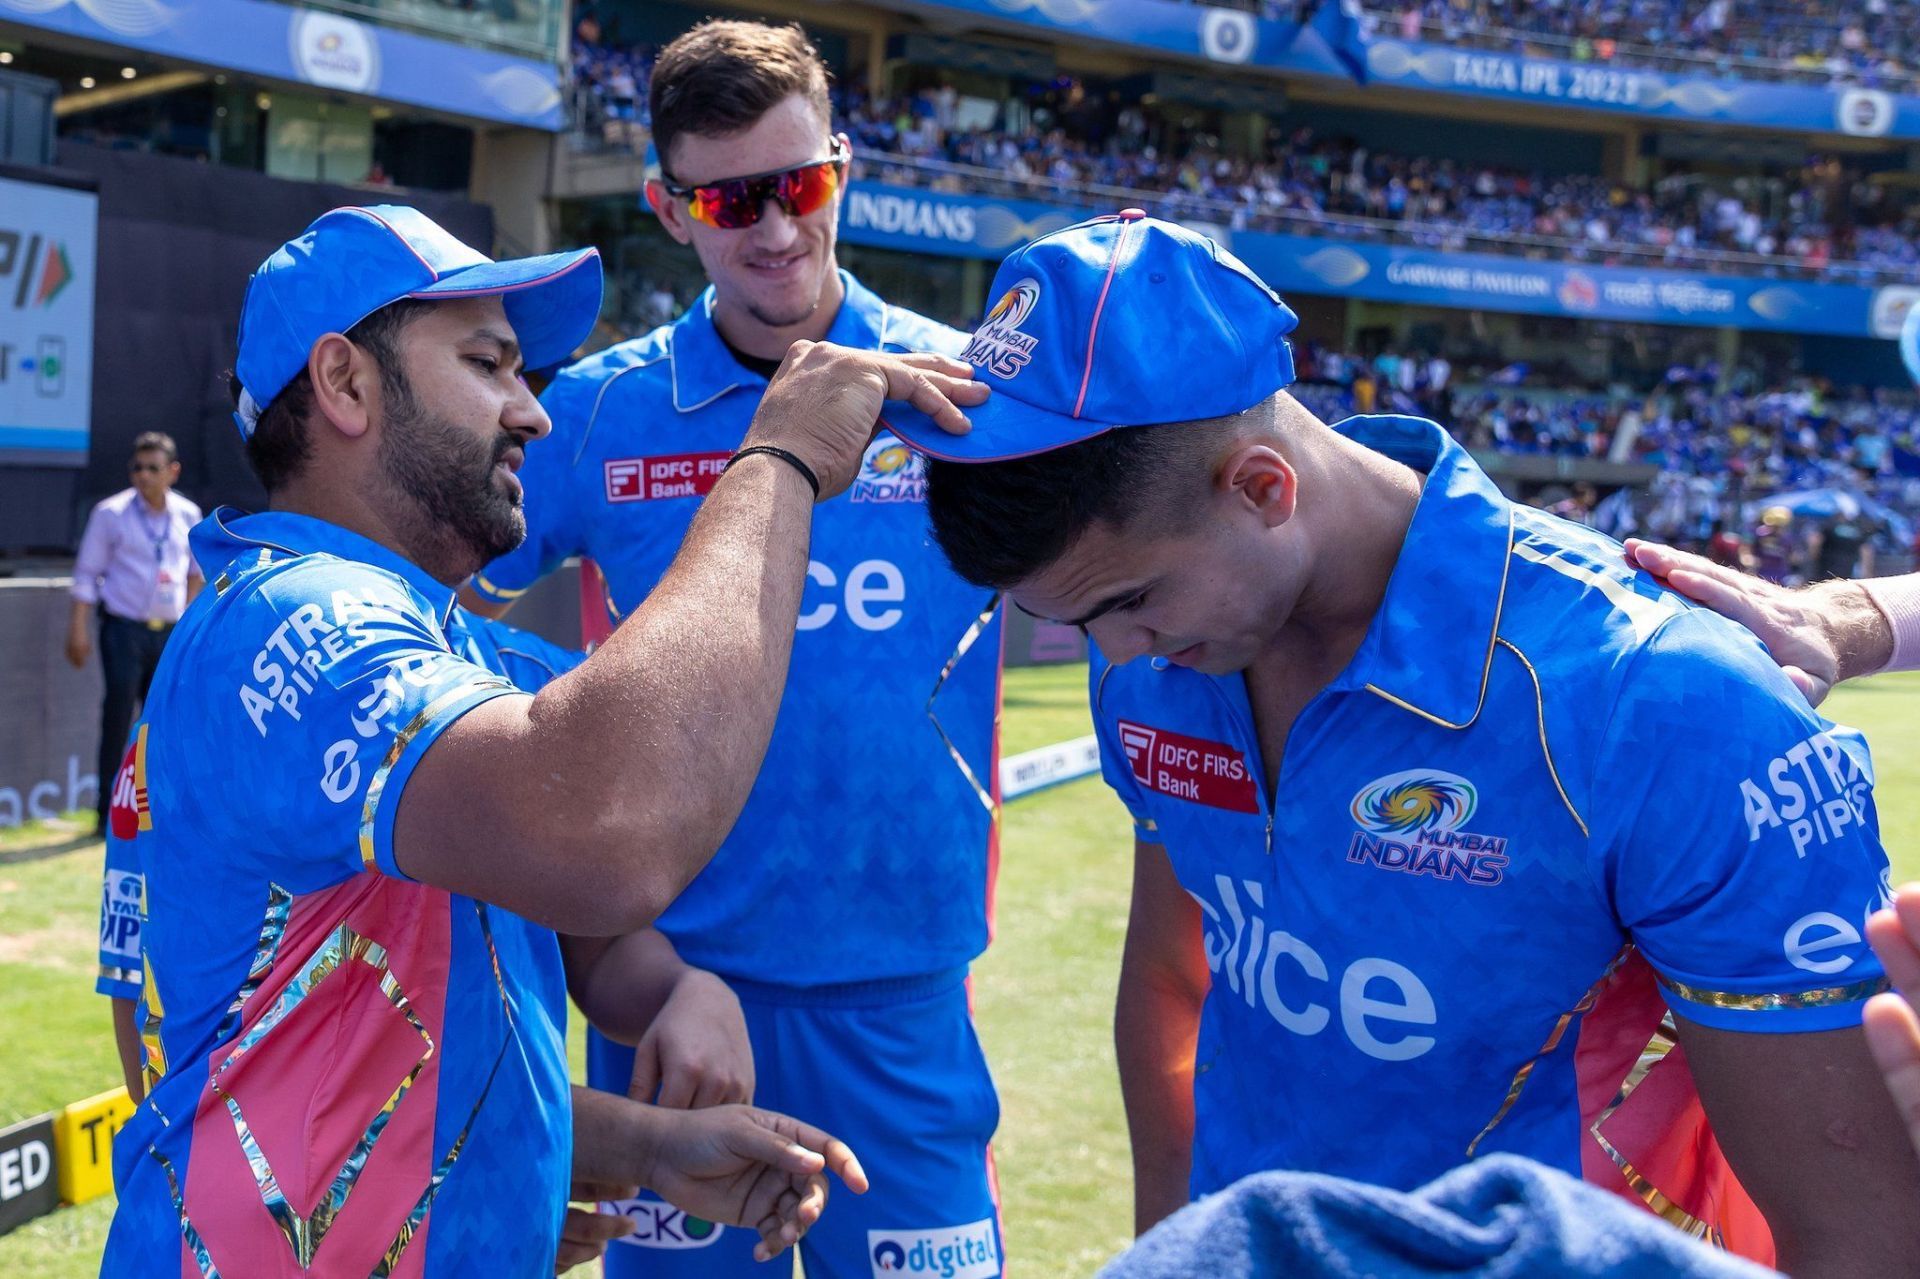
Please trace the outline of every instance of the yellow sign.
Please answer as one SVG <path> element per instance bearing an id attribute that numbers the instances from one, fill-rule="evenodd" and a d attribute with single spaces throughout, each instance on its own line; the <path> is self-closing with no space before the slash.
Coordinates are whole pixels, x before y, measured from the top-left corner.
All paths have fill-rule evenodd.
<path id="1" fill-rule="evenodd" d="M 61 1200 L 77 1205 L 113 1192 L 112 1167 L 112 1138 L 136 1109 L 124 1087 L 66 1106 L 55 1118 L 57 1181 Z"/>

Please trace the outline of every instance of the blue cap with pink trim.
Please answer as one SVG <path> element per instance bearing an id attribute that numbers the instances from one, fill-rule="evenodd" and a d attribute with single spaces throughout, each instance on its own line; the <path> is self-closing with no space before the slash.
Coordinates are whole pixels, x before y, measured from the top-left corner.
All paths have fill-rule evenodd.
<path id="1" fill-rule="evenodd" d="M 464 243 L 417 210 L 403 205 L 334 208 L 274 252 L 251 276 L 243 305 L 235 370 L 242 388 L 235 420 L 244 438 L 251 436 L 262 411 L 305 367 L 313 344 L 327 333 L 344 332 L 375 311 L 403 298 L 440 299 L 500 295 L 528 368 L 541 368 L 564 361 L 590 333 L 599 313 L 603 279 L 597 250 L 591 248 L 497 263 Z"/>
<path id="2" fill-rule="evenodd" d="M 1294 381 L 1293 359 L 1286 337 L 1297 325 L 1296 315 L 1250 269 L 1208 237 L 1131 209 L 1083 222 L 1032 241 L 1002 262 L 990 294 L 996 300 L 962 353 L 993 393 L 983 405 L 966 410 L 974 428 L 968 435 L 951 436 L 911 407 L 889 404 L 882 422 L 912 446 L 934 457 L 961 462 L 997 461 L 1053 450 L 1119 428 L 1199 420 L 1239 412 L 1262 402 Z"/>

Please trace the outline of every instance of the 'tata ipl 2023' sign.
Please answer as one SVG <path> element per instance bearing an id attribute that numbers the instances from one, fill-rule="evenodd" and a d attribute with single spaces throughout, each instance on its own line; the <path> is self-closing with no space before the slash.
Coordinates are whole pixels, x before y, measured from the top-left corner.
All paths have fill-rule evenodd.
<path id="1" fill-rule="evenodd" d="M 91 192 L 0 178 L 0 460 L 73 466 L 84 465 L 89 444 L 98 198 Z"/>
<path id="2" fill-rule="evenodd" d="M 1384 31 L 1347 53 L 1364 58 L 1365 81 L 1427 91 L 1482 96 L 1683 121 L 1709 121 L 1817 133 L 1920 138 L 1920 97 L 1861 87 L 1746 79 L 1711 69 L 1667 71 L 1392 38 Z M 1319 28 L 1320 11 L 1309 24 L 1183 0 L 920 0 L 920 4 L 1018 23 L 1050 33 L 1232 65 L 1352 79 L 1352 70 Z"/>

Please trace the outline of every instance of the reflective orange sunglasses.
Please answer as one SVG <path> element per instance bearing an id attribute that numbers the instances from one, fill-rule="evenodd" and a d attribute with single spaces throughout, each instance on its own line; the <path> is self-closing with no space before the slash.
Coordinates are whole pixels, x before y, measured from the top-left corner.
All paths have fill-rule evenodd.
<path id="1" fill-rule="evenodd" d="M 719 229 L 744 229 L 760 221 L 767 202 L 776 202 L 789 217 L 803 217 L 825 207 L 842 187 L 851 153 L 837 137 L 832 142 L 829 157 L 790 168 L 739 177 L 709 184 L 686 186 L 663 179 L 662 185 L 669 196 L 687 200 L 689 216 L 698 222 Z"/>

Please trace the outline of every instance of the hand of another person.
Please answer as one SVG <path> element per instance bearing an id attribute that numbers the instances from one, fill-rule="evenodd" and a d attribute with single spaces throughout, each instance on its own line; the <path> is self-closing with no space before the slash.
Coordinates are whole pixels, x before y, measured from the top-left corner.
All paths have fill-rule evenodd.
<path id="1" fill-rule="evenodd" d="M 721 979 L 703 970 L 687 969 L 637 1045 L 629 1095 L 636 1100 L 675 1109 L 703 1108 L 728 1103 L 750 1103 L 755 1085 L 753 1054 L 739 1000 Z"/>
<path id="2" fill-rule="evenodd" d="M 961 409 L 985 402 L 989 388 L 972 380 L 972 365 L 936 354 L 896 354 L 854 350 L 830 343 L 795 341 L 767 388 L 742 446 L 772 445 L 794 453 L 811 468 L 820 482 L 820 498 L 832 497 L 851 485 L 886 400 L 905 400 L 952 434 L 964 434 L 971 426 Z"/>
<path id="3" fill-rule="evenodd" d="M 70 664 L 76 669 L 83 669 L 92 653 L 92 645 L 90 637 L 83 628 L 75 627 L 70 629 L 65 644 L 65 655 Z"/>
<path id="4" fill-rule="evenodd" d="M 636 1227 L 632 1218 L 618 1214 L 602 1212 L 570 1202 L 566 1212 L 555 1263 L 555 1275 L 602 1256 L 608 1243 L 633 1232 Z M 570 1200 L 591 1203 L 604 1200 L 631 1199 L 639 1192 L 637 1187 L 575 1181 L 570 1190 Z"/>
<path id="5" fill-rule="evenodd" d="M 756 1260 L 769 1260 L 799 1240 L 823 1211 L 828 1193 L 823 1169 L 834 1172 L 854 1193 L 864 1193 L 868 1183 L 857 1158 L 845 1144 L 814 1127 L 784 1115 L 745 1106 L 732 1105 L 692 1111 L 655 1110 L 660 1122 L 654 1162 L 645 1185 L 680 1210 L 708 1220 L 755 1229 L 761 1236 L 754 1253 Z"/>
<path id="6" fill-rule="evenodd" d="M 1920 884 L 1907 884 L 1898 890 L 1892 907 L 1872 914 L 1867 923 L 1868 938 L 1896 990 L 1876 996 L 1865 1005 L 1864 1026 L 1867 1041 L 1916 1148 L 1920 1152 Z"/>
<path id="7" fill-rule="evenodd" d="M 1852 582 L 1834 580 L 1794 590 L 1714 563 L 1700 556 L 1631 538 L 1625 543 L 1629 562 L 1663 580 L 1675 591 L 1744 625 L 1756 635 L 1811 705 L 1819 705 L 1835 683 L 1880 669 L 1892 652 L 1891 628 L 1864 590 Z"/>

